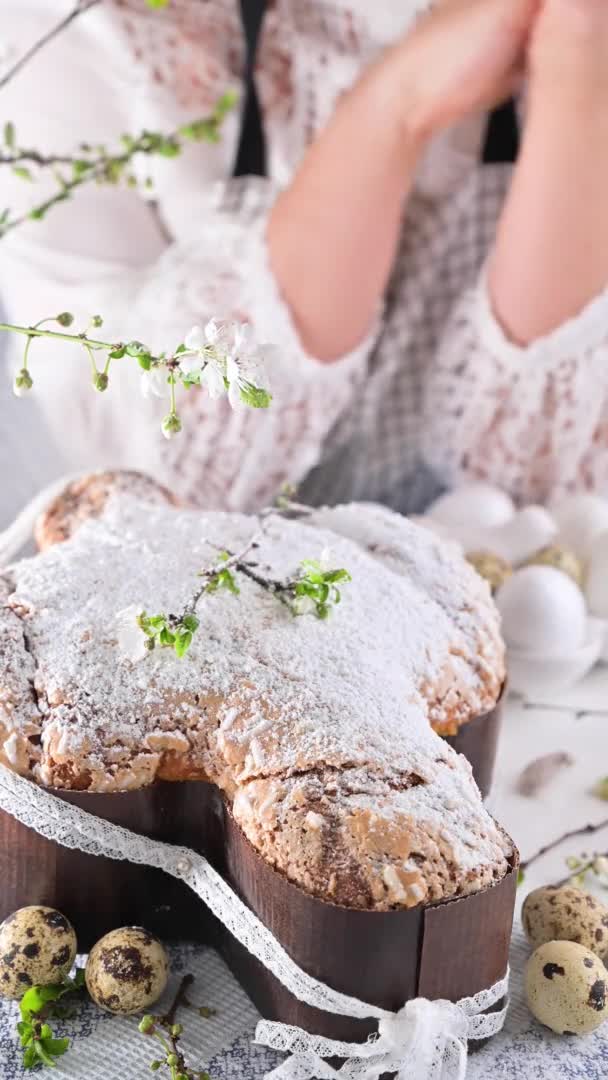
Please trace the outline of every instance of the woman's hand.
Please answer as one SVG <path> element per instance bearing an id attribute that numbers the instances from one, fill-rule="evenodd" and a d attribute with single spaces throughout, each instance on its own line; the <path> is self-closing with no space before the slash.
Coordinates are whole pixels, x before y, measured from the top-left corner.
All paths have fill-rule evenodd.
<path id="1" fill-rule="evenodd" d="M 416 137 L 431 135 L 473 112 L 490 108 L 513 93 L 521 80 L 528 40 L 542 0 L 444 0 L 421 20 L 412 33 L 396 46 L 382 63 L 394 63 L 399 68 L 403 91 L 403 109 L 406 125 Z"/>
<path id="2" fill-rule="evenodd" d="M 308 152 L 290 188 L 277 200 L 269 224 L 270 258 L 280 289 L 290 308 L 305 348 L 326 363 L 355 347 L 369 330 L 390 276 L 401 227 L 403 205 L 411 187 L 421 153 L 429 136 L 473 110 L 486 107 L 510 92 L 524 55 L 530 29 L 540 0 L 444 0 L 410 32 L 381 55 L 341 99 L 331 120 Z"/>
<path id="3" fill-rule="evenodd" d="M 575 316 L 608 285 L 608 0 L 545 0 L 534 25 L 529 48 L 529 79 L 526 126 L 522 151 L 498 231 L 497 242 L 490 269 L 490 286 L 496 314 L 513 340 L 526 344 L 548 333 Z"/>

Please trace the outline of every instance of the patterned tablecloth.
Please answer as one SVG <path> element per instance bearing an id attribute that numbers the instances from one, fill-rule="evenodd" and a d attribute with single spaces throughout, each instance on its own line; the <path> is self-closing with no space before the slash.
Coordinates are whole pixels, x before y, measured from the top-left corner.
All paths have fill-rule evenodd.
<path id="1" fill-rule="evenodd" d="M 498 773 L 489 806 L 515 839 L 525 859 L 566 832 L 608 819 L 608 804 L 593 796 L 592 789 L 597 778 L 608 774 L 608 668 L 599 668 L 583 683 L 569 692 L 508 703 L 499 754 Z M 192 972 L 196 981 L 190 997 L 217 1010 L 216 1016 L 205 1020 L 188 1010 L 184 1015 L 185 1030 L 184 1048 L 209 1071 L 212 1080 L 261 1080 L 278 1056 L 252 1043 L 257 1013 L 215 952 L 186 945 L 173 951 L 170 996 L 183 972 Z M 467 1075 L 471 1080 L 603 1080 L 608 1076 L 608 1021 L 596 1034 L 580 1039 L 553 1036 L 534 1022 L 524 1004 L 521 989 L 522 971 L 528 952 L 517 917 L 512 946 L 512 1003 L 504 1032 L 470 1059 Z M 65 1027 L 75 1043 L 53 1072 L 44 1069 L 41 1075 L 68 1080 L 141 1080 L 150 1075 L 151 1048 L 133 1020 L 108 1017 L 88 1006 Z M 533 887 L 566 876 L 565 857 L 591 850 L 608 852 L 608 825 L 594 835 L 569 839 L 533 864 L 520 888 L 521 898 Z M 567 750 L 575 761 L 538 795 L 529 799 L 515 793 L 515 780 L 527 763 L 551 750 Z M 21 1070 L 15 1037 L 16 1007 L 6 1002 L 0 1008 L 0 1079 L 13 1080 L 29 1075 Z"/>

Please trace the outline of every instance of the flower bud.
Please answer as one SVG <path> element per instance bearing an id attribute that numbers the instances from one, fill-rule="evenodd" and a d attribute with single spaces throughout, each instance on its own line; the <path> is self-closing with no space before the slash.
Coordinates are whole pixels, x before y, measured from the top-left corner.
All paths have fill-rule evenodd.
<path id="1" fill-rule="evenodd" d="M 179 1064 L 179 1060 L 176 1054 L 170 1053 L 167 1057 L 166 1062 L 169 1066 L 173 1068 Z"/>
<path id="2" fill-rule="evenodd" d="M 61 312 L 56 318 L 56 322 L 62 326 L 67 327 L 71 326 L 74 321 L 74 317 L 72 313 L 68 312 Z"/>
<path id="3" fill-rule="evenodd" d="M 99 392 L 103 392 L 108 389 L 109 382 L 109 378 L 106 372 L 98 372 L 95 376 L 93 380 L 93 384 L 95 389 Z"/>
<path id="4" fill-rule="evenodd" d="M 601 875 L 608 875 L 608 857 L 604 855 L 600 855 L 595 858 L 593 865 L 593 868 L 596 874 Z"/>
<path id="5" fill-rule="evenodd" d="M 170 439 L 180 432 L 182 428 L 181 420 L 176 413 L 170 413 L 162 420 L 161 429 L 165 438 Z"/>
<path id="6" fill-rule="evenodd" d="M 32 389 L 33 381 L 27 368 L 21 368 L 14 378 L 13 387 L 14 394 L 18 397 L 23 397 Z"/>
<path id="7" fill-rule="evenodd" d="M 171 1035 L 175 1038 L 179 1037 L 183 1031 L 183 1025 L 179 1024 L 174 1024 L 171 1028 Z"/>
<path id="8" fill-rule="evenodd" d="M 103 318 L 98 315 L 94 315 L 91 319 L 91 323 L 90 323 L 93 328 L 101 328 L 103 325 Z"/>
<path id="9" fill-rule="evenodd" d="M 153 1033 L 155 1025 L 154 1017 L 150 1014 L 146 1014 L 142 1019 L 139 1024 L 138 1028 L 141 1034 L 149 1034 Z"/>

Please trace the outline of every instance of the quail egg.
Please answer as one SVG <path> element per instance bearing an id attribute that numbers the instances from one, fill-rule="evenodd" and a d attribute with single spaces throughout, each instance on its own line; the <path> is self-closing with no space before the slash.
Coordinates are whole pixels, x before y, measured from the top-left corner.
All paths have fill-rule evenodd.
<path id="1" fill-rule="evenodd" d="M 513 572 L 510 563 L 499 556 L 487 551 L 475 551 L 467 554 L 467 561 L 472 565 L 479 575 L 487 581 L 494 592 L 503 585 Z"/>
<path id="2" fill-rule="evenodd" d="M 608 1016 L 607 970 L 601 960 L 593 953 L 580 944 L 569 941 L 551 941 L 537 948 L 528 962 L 525 975 L 526 994 L 529 1007 L 535 1018 L 558 1034 L 587 1034 L 597 1029 Z"/>
<path id="3" fill-rule="evenodd" d="M 65 916 L 50 907 L 34 905 L 20 909 L 6 918 L 0 926 L 0 996 L 13 999 L 19 999 L 27 989 L 34 985 L 49 985 L 61 982 L 69 972 L 75 960 L 77 949 L 77 941 L 74 929 Z"/>
<path id="4" fill-rule="evenodd" d="M 508 644 L 520 650 L 525 650 L 535 654 L 557 656 L 568 655 L 580 648 L 585 639 L 587 625 L 586 606 L 580 589 L 566 575 L 550 566 L 527 566 L 515 572 L 497 592 L 496 602 L 502 617 L 503 633 Z"/>
<path id="5" fill-rule="evenodd" d="M 592 894 L 569 885 L 537 888 L 526 897 L 522 910 L 522 922 L 527 937 L 534 948 L 551 940 L 565 940 L 578 943 L 601 957 L 608 953 L 608 909 Z"/>
<path id="6" fill-rule="evenodd" d="M 85 971 L 86 984 L 90 995 L 101 1008 L 111 1013 L 127 1015 L 146 1009 L 159 999 L 165 988 L 168 976 L 168 957 L 162 944 L 142 927 L 124 927 L 108 933 L 95 944 L 89 955 Z"/>
<path id="7" fill-rule="evenodd" d="M 584 563 L 571 549 L 557 545 L 549 545 L 538 551 L 526 561 L 526 565 L 543 565 L 555 568 L 570 577 L 579 588 L 583 588 L 584 576 Z"/>

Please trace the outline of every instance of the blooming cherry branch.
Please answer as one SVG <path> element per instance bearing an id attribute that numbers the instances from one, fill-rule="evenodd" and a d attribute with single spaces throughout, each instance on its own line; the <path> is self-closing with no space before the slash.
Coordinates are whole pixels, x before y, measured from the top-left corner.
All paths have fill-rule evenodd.
<path id="1" fill-rule="evenodd" d="M 15 375 L 13 386 L 15 395 L 22 397 L 32 389 L 34 382 L 30 369 L 30 350 L 34 339 L 41 338 L 70 342 L 83 348 L 90 364 L 93 388 L 99 392 L 107 390 L 110 379 L 110 368 L 117 361 L 127 358 L 135 359 L 142 370 L 142 393 L 146 396 L 169 397 L 169 410 L 162 422 L 161 429 L 165 438 L 171 438 L 180 432 L 182 426 L 177 407 L 177 389 L 203 388 L 214 399 L 226 394 L 233 408 L 244 405 L 254 408 L 267 408 L 273 399 L 264 384 L 266 378 L 264 365 L 273 347 L 255 345 L 249 327 L 236 322 L 211 320 L 204 329 L 195 326 L 173 351 L 156 355 L 142 342 L 107 342 L 91 336 L 91 331 L 101 329 L 104 320 L 98 315 L 92 317 L 86 330 L 77 334 L 47 329 L 45 323 L 54 322 L 67 329 L 73 325 L 74 317 L 70 312 L 63 312 L 53 318 L 43 319 L 31 327 L 0 323 L 0 329 L 26 336 L 22 365 Z"/>
<path id="2" fill-rule="evenodd" d="M 145 130 L 137 135 L 123 134 L 121 150 L 111 152 L 103 145 L 80 144 L 77 153 L 70 155 L 43 154 L 36 150 L 18 146 L 15 126 L 10 121 L 4 125 L 4 147 L 0 151 L 0 166 L 10 167 L 15 175 L 27 182 L 33 182 L 38 172 L 52 170 L 58 188 L 49 198 L 33 206 L 21 216 L 12 216 L 8 207 L 0 212 L 0 238 L 26 221 L 43 219 L 51 208 L 71 197 L 75 190 L 88 183 L 117 185 L 123 179 L 129 187 L 138 187 L 138 178 L 132 167 L 137 158 L 158 156 L 168 158 L 178 157 L 187 142 L 218 142 L 224 117 L 235 107 L 237 97 L 233 92 L 222 95 L 209 115 L 184 124 L 167 134 Z M 148 192 L 153 188 L 151 179 L 147 178 L 143 185 Z"/>

